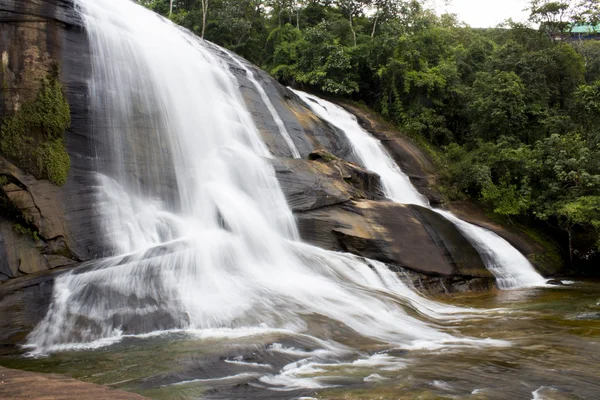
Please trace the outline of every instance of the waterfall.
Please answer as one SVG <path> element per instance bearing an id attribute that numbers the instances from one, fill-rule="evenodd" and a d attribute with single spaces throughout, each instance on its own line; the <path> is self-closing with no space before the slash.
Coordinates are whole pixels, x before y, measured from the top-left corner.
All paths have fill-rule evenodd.
<path id="1" fill-rule="evenodd" d="M 439 325 L 441 320 L 456 319 L 475 311 L 445 306 L 417 295 L 383 264 L 350 255 L 326 251 L 300 242 L 294 219 L 268 159 L 270 157 L 246 108 L 234 76 L 205 42 L 133 2 L 125 0 L 75 0 L 84 19 L 94 57 L 90 98 L 99 123 L 93 127 L 97 139 L 98 213 L 103 219 L 103 234 L 111 245 L 108 257 L 91 262 L 57 278 L 49 312 L 27 339 L 34 352 L 48 352 L 110 344 L 129 336 L 164 331 L 200 332 L 204 335 L 258 335 L 274 331 L 284 334 L 310 336 L 327 351 L 345 348 L 311 330 L 309 322 L 318 317 L 370 340 L 406 347 L 478 342 L 446 333 Z"/>
<path id="2" fill-rule="evenodd" d="M 396 202 L 407 204 L 414 204 L 431 208 L 428 202 L 416 189 L 411 183 L 409 178 L 400 169 L 378 140 L 373 137 L 360 126 L 356 117 L 337 105 L 301 91 L 294 91 L 311 109 L 314 113 L 343 131 L 351 142 L 354 152 L 364 167 L 379 174 L 387 197 Z M 502 289 L 510 289 L 543 285 L 546 281 L 541 275 L 537 273 L 529 261 L 516 249 L 505 240 L 491 231 L 461 220 L 448 211 L 434 210 L 453 223 L 462 232 L 478 251 L 487 267 L 496 278 L 498 287 Z"/>

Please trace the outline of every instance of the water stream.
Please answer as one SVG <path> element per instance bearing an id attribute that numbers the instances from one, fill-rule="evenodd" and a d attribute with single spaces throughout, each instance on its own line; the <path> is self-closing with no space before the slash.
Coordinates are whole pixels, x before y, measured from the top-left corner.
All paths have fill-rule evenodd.
<path id="1" fill-rule="evenodd" d="M 381 178 L 386 196 L 392 200 L 405 204 L 414 204 L 431 208 L 426 198 L 419 193 L 416 188 L 412 185 L 408 176 L 404 174 L 380 142 L 361 127 L 355 116 L 335 104 L 301 91 L 294 91 L 315 113 L 344 132 L 351 143 L 354 151 L 364 167 L 379 174 Z M 440 210 L 434 210 L 454 223 L 457 227 L 477 249 L 487 267 L 496 277 L 498 286 L 502 289 L 511 289 L 537 286 L 545 284 L 545 279 L 537 273 L 529 261 L 516 249 L 505 240 L 494 233 L 481 227 L 463 221 L 448 211 Z"/>

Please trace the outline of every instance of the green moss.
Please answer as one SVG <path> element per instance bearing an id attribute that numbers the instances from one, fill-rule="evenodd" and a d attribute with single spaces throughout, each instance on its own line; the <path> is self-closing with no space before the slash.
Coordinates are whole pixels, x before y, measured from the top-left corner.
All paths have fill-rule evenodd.
<path id="1" fill-rule="evenodd" d="M 37 164 L 40 172 L 52 182 L 59 186 L 65 185 L 70 167 L 70 158 L 67 152 L 62 138 L 58 138 L 48 142 L 43 143 L 37 147 L 36 152 Z"/>
<path id="2" fill-rule="evenodd" d="M 308 159 L 313 161 L 317 160 L 330 161 L 338 160 L 339 159 L 335 156 L 323 150 L 318 150 L 309 154 Z"/>
<path id="3" fill-rule="evenodd" d="M 33 229 L 30 228 L 22 225 L 18 223 L 17 223 L 13 225 L 13 230 L 18 234 L 29 237 L 36 241 L 40 240 L 40 238 L 38 232 Z"/>
<path id="4" fill-rule="evenodd" d="M 69 105 L 63 91 L 62 85 L 58 77 L 58 67 L 54 66 L 48 75 L 41 82 L 40 88 L 34 101 L 22 105 L 20 110 L 11 117 L 5 118 L 0 129 L 0 153 L 19 164 L 22 168 L 39 178 L 45 178 L 58 185 L 64 185 L 70 168 L 70 161 L 64 145 L 63 135 L 65 130 L 70 127 L 71 121 Z"/>

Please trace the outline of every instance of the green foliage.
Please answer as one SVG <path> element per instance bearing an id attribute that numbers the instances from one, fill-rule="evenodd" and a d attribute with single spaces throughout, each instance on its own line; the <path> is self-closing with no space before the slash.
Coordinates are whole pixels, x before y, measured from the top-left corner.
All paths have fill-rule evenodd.
<path id="1" fill-rule="evenodd" d="M 70 166 L 70 161 L 64 145 L 63 133 L 71 124 L 70 108 L 58 77 L 58 69 L 54 68 L 42 81 L 35 100 L 21 105 L 20 109 L 13 116 L 5 118 L 0 129 L 0 153 L 20 164 L 20 166 L 37 176 L 41 178 L 46 178 L 58 185 L 64 185 Z"/>
<path id="2" fill-rule="evenodd" d="M 39 145 L 36 150 L 36 160 L 38 168 L 41 174 L 47 178 L 56 185 L 61 186 L 65 184 L 67 179 L 71 164 L 69 155 L 67 152 L 62 138 L 57 138 Z"/>
<path id="3" fill-rule="evenodd" d="M 496 71 L 491 73 L 487 72 L 479 72 L 471 90 L 471 101 L 467 106 L 473 122 L 472 134 L 485 140 L 496 141 L 502 136 L 522 138 L 527 120 L 525 97 L 526 89 L 518 75 L 513 72 Z"/>

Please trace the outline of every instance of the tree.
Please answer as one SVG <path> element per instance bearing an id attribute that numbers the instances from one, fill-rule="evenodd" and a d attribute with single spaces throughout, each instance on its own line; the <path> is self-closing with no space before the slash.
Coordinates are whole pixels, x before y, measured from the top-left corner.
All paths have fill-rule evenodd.
<path id="1" fill-rule="evenodd" d="M 526 112 L 527 107 L 525 102 L 526 94 L 526 89 L 518 75 L 513 72 L 496 71 L 496 72 L 479 72 L 471 90 L 472 99 L 467 107 L 473 121 L 473 131 L 478 137 L 494 141 L 503 136 L 515 137 L 520 139 L 524 137 L 524 131 L 527 119 Z"/>
<path id="2" fill-rule="evenodd" d="M 354 46 L 356 47 L 357 43 L 357 36 L 356 31 L 354 25 L 354 18 L 358 16 L 363 13 L 365 7 L 372 5 L 372 0 L 335 0 L 335 4 L 341 9 L 343 13 L 347 16 L 349 24 L 353 37 Z"/>
<path id="3" fill-rule="evenodd" d="M 574 251 L 573 242 L 573 232 L 576 226 L 590 226 L 597 231 L 600 227 L 600 196 L 584 196 L 568 201 L 558 203 L 555 212 L 558 219 L 560 228 L 566 232 L 568 236 L 569 261 L 573 262 L 573 255 Z M 600 241 L 597 240 L 595 248 L 600 249 Z"/>
<path id="4" fill-rule="evenodd" d="M 209 5 L 209 0 L 201 0 L 202 8 L 202 26 L 201 37 L 203 38 L 205 37 L 205 33 L 207 17 L 208 13 Z"/>
<path id="5" fill-rule="evenodd" d="M 532 0 L 531 3 L 529 20 L 540 25 L 540 29 L 547 33 L 553 40 L 562 40 L 564 35 L 573 22 L 574 14 L 574 4 L 573 0 L 552 1 L 553 0 Z"/>

